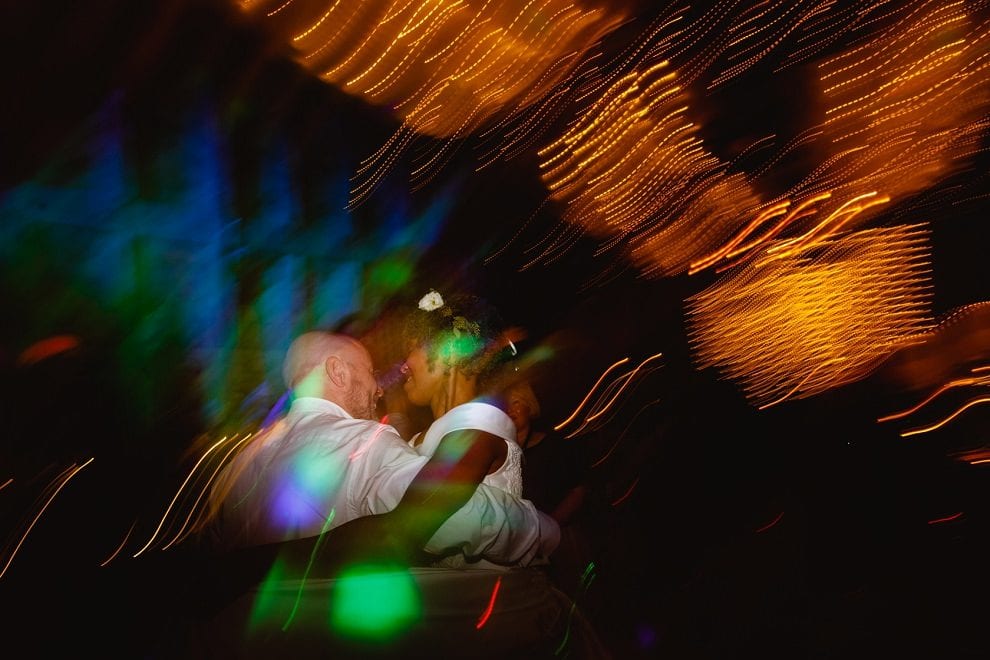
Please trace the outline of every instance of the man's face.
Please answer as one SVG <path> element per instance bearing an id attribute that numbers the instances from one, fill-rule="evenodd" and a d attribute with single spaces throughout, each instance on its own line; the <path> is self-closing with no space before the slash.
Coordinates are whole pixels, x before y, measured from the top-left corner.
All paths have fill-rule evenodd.
<path id="1" fill-rule="evenodd" d="M 346 361 L 350 368 L 351 376 L 351 386 L 346 395 L 346 402 L 347 412 L 357 419 L 377 419 L 377 403 L 383 392 L 377 381 L 377 377 L 369 354 L 363 349 L 358 351 Z"/>

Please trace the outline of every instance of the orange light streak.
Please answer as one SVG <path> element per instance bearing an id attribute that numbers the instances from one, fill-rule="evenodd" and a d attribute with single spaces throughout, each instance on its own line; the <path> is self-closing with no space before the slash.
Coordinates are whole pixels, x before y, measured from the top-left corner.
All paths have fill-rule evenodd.
<path id="1" fill-rule="evenodd" d="M 603 37 L 625 21 L 625 16 L 611 9 L 590 8 L 565 0 L 552 0 L 463 2 L 459 0 L 405 0 L 370 3 L 357 0 L 295 4 L 286 12 L 287 4 L 278 1 L 241 4 L 245 11 L 273 24 L 293 47 L 297 60 L 325 80 L 347 92 L 388 109 L 403 123 L 392 142 L 405 148 L 412 133 L 452 143 L 488 124 L 504 121 L 555 92 L 579 68 Z M 360 179 L 349 203 L 351 207 L 363 201 L 394 164 L 394 158 L 373 158 L 368 177 Z M 427 182 L 449 157 L 438 152 L 417 175 Z M 455 145 L 445 144 L 439 148 L 448 153 Z"/>
<path id="2" fill-rule="evenodd" d="M 890 196 L 883 196 L 863 204 L 858 204 L 857 201 L 877 195 L 875 191 L 861 195 L 845 202 L 817 225 L 803 235 L 791 238 L 767 249 L 765 254 L 772 255 L 776 258 L 795 255 L 813 245 L 819 244 L 821 240 L 835 234 L 853 217 L 873 206 L 886 203 L 890 200 Z M 834 222 L 837 218 L 841 218 L 838 222 Z M 829 231 L 823 231 L 827 227 Z M 819 233 L 824 235 L 819 237 Z"/>
<path id="3" fill-rule="evenodd" d="M 884 416 L 877 419 L 878 422 L 884 422 L 905 417 L 919 410 L 943 393 L 953 388 L 977 385 L 990 385 L 990 376 L 985 377 L 971 377 L 956 379 L 944 384 L 938 388 L 928 396 L 915 405 L 905 410 Z"/>
<path id="4" fill-rule="evenodd" d="M 595 390 L 609 373 L 616 368 L 629 361 L 628 356 L 614 363 L 605 370 L 583 399 L 569 417 L 554 427 L 554 431 L 559 431 L 574 419 L 590 398 Z"/>
<path id="5" fill-rule="evenodd" d="M 895 347 L 933 327 L 927 309 L 931 297 L 926 232 L 914 226 L 865 230 L 834 238 L 814 258 L 790 256 L 758 266 L 754 263 L 688 299 L 689 340 L 698 366 L 715 368 L 742 387 L 749 401 L 761 409 L 791 398 L 804 398 L 861 378 L 872 372 Z"/>
<path id="6" fill-rule="evenodd" d="M 663 353 L 657 353 L 645 359 L 632 371 L 622 378 L 626 380 L 608 403 L 603 406 L 601 410 L 587 418 L 588 422 L 595 420 L 610 408 L 629 384 L 633 378 L 647 362 L 661 357 Z"/>
<path id="7" fill-rule="evenodd" d="M 744 247 L 737 251 L 732 251 L 743 239 L 768 220 L 780 215 L 785 215 L 785 220 L 777 225 L 782 226 L 786 220 L 786 213 L 791 200 L 784 200 L 763 211 L 738 233 L 736 237 L 710 255 L 691 264 L 689 268 L 689 274 L 694 274 L 711 265 L 722 258 L 730 258 L 741 251 L 745 251 L 749 246 Z M 768 235 L 776 232 L 770 231 Z"/>
<path id="8" fill-rule="evenodd" d="M 933 431 L 944 426 L 950 422 L 971 407 L 984 403 L 990 403 L 990 397 L 980 397 L 968 402 L 951 414 L 940 421 L 928 426 L 914 429 L 900 433 L 901 437 L 906 437 Z"/>
<path id="9" fill-rule="evenodd" d="M 640 479 L 641 478 L 637 476 L 632 483 L 625 493 L 615 500 L 611 502 L 611 506 L 616 507 L 630 497 L 632 493 L 637 486 Z"/>
<path id="10" fill-rule="evenodd" d="M 137 551 L 132 557 L 135 558 L 142 554 L 150 546 L 161 531 L 171 511 L 183 490 L 189 483 L 199 467 L 211 452 L 228 440 L 226 436 L 215 443 L 200 457 L 176 492 L 152 535 L 144 546 Z"/>
<path id="11" fill-rule="evenodd" d="M 193 504 L 189 508 L 188 513 L 185 520 L 178 531 L 170 542 L 166 543 L 162 548 L 163 552 L 189 534 L 183 534 L 187 528 L 193 516 L 199 512 L 199 504 L 203 500 L 215 479 L 220 472 L 226 465 L 231 455 L 244 443 L 253 436 L 248 433 L 243 439 L 232 445 L 225 456 L 218 462 L 209 478 L 202 487 Z M 195 528 L 193 525 L 189 533 L 193 532 Z M 201 457 L 204 459 L 209 450 Z"/>
<path id="12" fill-rule="evenodd" d="M 136 520 L 131 526 L 124 538 L 116 549 L 104 561 L 100 563 L 100 567 L 105 567 L 114 559 L 118 556 L 125 546 L 132 533 L 136 526 L 137 522 Z"/>
<path id="13" fill-rule="evenodd" d="M 660 399 L 656 399 L 646 404 L 637 412 L 626 426 L 622 433 L 617 437 L 615 441 L 606 453 L 589 466 L 592 468 L 597 467 L 606 461 L 612 454 L 626 435 L 640 414 L 648 407 L 659 403 Z"/>
<path id="14" fill-rule="evenodd" d="M 76 474 L 95 460 L 95 458 L 91 458 L 81 465 L 77 466 L 73 464 L 51 483 L 58 481 L 58 484 L 39 510 L 10 553 L 6 563 L 0 571 L 0 580 L 4 576 L 27 537 L 38 521 L 58 494 Z"/>

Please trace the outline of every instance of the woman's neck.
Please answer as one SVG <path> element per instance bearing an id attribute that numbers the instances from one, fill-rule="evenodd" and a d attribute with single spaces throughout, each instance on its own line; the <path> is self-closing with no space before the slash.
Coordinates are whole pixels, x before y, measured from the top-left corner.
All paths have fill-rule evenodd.
<path id="1" fill-rule="evenodd" d="M 477 395 L 477 378 L 465 376 L 459 369 L 453 368 L 449 376 L 433 398 L 431 402 L 431 408 L 434 418 L 438 418 L 453 408 L 473 400 Z"/>

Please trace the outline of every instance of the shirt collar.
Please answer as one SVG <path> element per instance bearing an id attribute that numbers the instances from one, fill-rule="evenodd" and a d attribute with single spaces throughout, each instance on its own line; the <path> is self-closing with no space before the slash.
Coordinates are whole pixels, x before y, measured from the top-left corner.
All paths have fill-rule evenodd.
<path id="1" fill-rule="evenodd" d="M 329 413 L 338 416 L 348 418 L 354 418 L 337 404 L 328 400 L 316 397 L 299 397 L 292 401 L 288 415 L 301 415 L 306 414 Z"/>

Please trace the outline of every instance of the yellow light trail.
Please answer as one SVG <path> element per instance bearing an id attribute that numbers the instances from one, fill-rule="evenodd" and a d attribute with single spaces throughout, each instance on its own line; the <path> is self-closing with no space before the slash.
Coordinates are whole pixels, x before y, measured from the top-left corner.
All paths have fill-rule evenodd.
<path id="1" fill-rule="evenodd" d="M 774 405 L 790 398 L 804 398 L 867 376 L 893 349 L 932 327 L 928 309 L 931 293 L 927 279 L 928 263 L 927 232 L 917 226 L 865 230 L 830 239 L 825 251 L 815 257 L 786 257 L 759 266 L 751 265 L 688 299 L 689 337 L 699 367 L 712 367 L 742 387 L 749 401 L 758 407 Z"/>
<path id="2" fill-rule="evenodd" d="M 901 437 L 906 437 L 919 434 L 926 433 L 936 430 L 944 426 L 956 418 L 969 408 L 979 404 L 990 403 L 990 397 L 979 397 L 968 402 L 952 413 L 943 419 L 931 425 L 906 431 L 900 433 Z"/>
<path id="3" fill-rule="evenodd" d="M 208 448 L 206 452 L 199 458 L 182 483 L 166 509 L 155 530 L 145 545 L 138 550 L 132 557 L 135 558 L 144 553 L 162 530 L 182 492 L 192 479 L 197 472 L 199 467 L 215 449 L 219 447 L 227 441 L 227 437 L 225 436 Z"/>
<path id="4" fill-rule="evenodd" d="M 39 508 L 36 514 L 21 536 L 19 540 L 10 552 L 6 562 L 0 572 L 0 580 L 5 575 L 24 542 L 38 521 L 55 498 L 74 476 L 96 459 L 91 458 L 84 463 L 78 466 L 74 463 L 61 473 L 45 490 L 51 490 L 51 493 Z"/>
<path id="5" fill-rule="evenodd" d="M 938 387 L 937 389 L 913 406 L 907 409 L 886 415 L 877 419 L 878 422 L 885 422 L 903 418 L 916 412 L 933 401 L 942 394 L 955 388 L 973 386 L 990 386 L 990 376 L 984 376 L 982 377 L 971 377 L 955 379 Z"/>
<path id="6" fill-rule="evenodd" d="M 603 38 L 625 20 L 624 14 L 608 8 L 593 8 L 562 0 L 530 0 L 526 3 L 507 0 L 464 1 L 460 0 L 336 0 L 329 2 L 240 2 L 243 12 L 268 24 L 292 45 L 297 60 L 328 83 L 395 113 L 403 124 L 394 136 L 393 145 L 405 148 L 414 136 L 428 136 L 451 142 L 521 112 L 553 91 L 571 75 Z M 367 177 L 360 177 L 350 205 L 361 203 L 395 162 L 391 156 L 366 161 Z M 443 154 L 435 154 L 414 181 L 428 181 L 445 160 Z"/>

